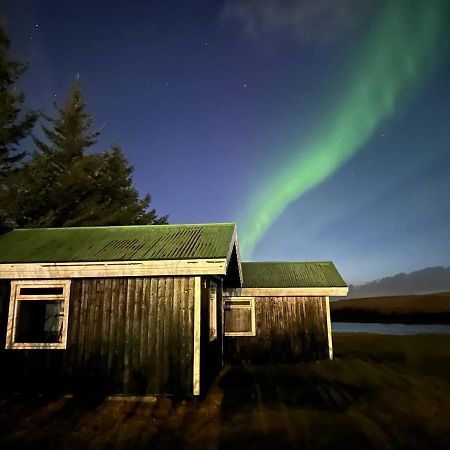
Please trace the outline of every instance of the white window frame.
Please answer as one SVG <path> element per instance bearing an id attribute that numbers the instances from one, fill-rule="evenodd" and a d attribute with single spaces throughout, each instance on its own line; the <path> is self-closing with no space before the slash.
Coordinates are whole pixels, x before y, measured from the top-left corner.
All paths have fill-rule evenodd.
<path id="1" fill-rule="evenodd" d="M 250 310 L 251 318 L 251 331 L 239 332 L 234 331 L 232 332 L 227 332 L 224 328 L 224 336 L 256 336 L 256 322 L 255 301 L 255 297 L 225 297 L 223 302 L 224 306 L 224 316 L 227 309 L 241 309 Z M 248 305 L 237 304 L 237 302 L 242 302 L 244 301 L 249 301 Z"/>
<path id="2" fill-rule="evenodd" d="M 7 329 L 6 344 L 5 349 L 66 349 L 67 341 L 68 320 L 69 310 L 70 286 L 71 280 L 13 280 L 11 283 L 11 288 Z M 63 308 L 64 314 L 63 318 L 61 342 L 57 343 L 29 343 L 15 342 L 18 308 L 19 302 L 23 300 L 40 301 L 40 300 L 47 301 L 63 301 Z M 29 288 L 63 288 L 63 294 L 40 295 L 26 296 L 20 294 L 20 289 L 24 287 Z"/>
<path id="3" fill-rule="evenodd" d="M 210 323 L 209 330 L 209 341 L 211 342 L 216 339 L 217 339 L 218 335 L 217 327 L 218 323 L 217 318 L 217 284 L 211 280 L 209 290 L 209 325 Z"/>

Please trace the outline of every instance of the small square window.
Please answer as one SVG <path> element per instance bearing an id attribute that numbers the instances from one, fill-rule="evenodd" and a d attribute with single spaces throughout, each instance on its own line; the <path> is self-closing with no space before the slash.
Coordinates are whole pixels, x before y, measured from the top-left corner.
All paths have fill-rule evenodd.
<path id="1" fill-rule="evenodd" d="M 224 306 L 225 322 L 225 336 L 256 336 L 255 313 L 255 299 L 251 297 L 230 297 L 225 300 Z"/>
<path id="2" fill-rule="evenodd" d="M 7 333 L 6 349 L 66 349 L 68 309 L 70 290 L 70 281 L 34 280 L 36 281 L 28 280 L 24 281 L 12 281 Z"/>

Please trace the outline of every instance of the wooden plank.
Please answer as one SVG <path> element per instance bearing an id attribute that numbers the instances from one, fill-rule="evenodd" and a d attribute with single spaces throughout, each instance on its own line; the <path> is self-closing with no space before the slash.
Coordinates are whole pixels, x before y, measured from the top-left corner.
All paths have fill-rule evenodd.
<path id="1" fill-rule="evenodd" d="M 193 355 L 193 395 L 200 395 L 200 350 L 201 328 L 201 277 L 195 277 L 194 286 L 194 315 L 193 319 L 194 327 Z"/>
<path id="2" fill-rule="evenodd" d="M 111 384 L 114 384 L 114 380 L 116 371 L 118 355 L 117 338 L 118 325 L 119 307 L 119 295 L 120 279 L 111 279 L 111 299 L 110 297 L 111 306 L 109 319 L 108 342 L 108 356 L 107 369 L 108 379 Z"/>
<path id="3" fill-rule="evenodd" d="M 158 312 L 158 278 L 151 278 L 151 290 L 149 322 L 147 346 L 148 346 L 147 358 L 149 366 L 149 389 L 156 393 L 157 389 L 157 373 L 156 356 L 157 347 L 156 343 L 157 339 L 157 329 L 156 331 Z"/>
<path id="4" fill-rule="evenodd" d="M 58 279 L 81 278 L 124 277 L 155 276 L 205 275 L 226 275 L 228 264 L 226 257 L 215 259 L 171 260 L 135 261 L 117 261 L 66 263 L 32 263 L 0 264 L 0 278 L 9 279 Z"/>
<path id="5" fill-rule="evenodd" d="M 84 361 L 85 342 L 86 334 L 86 327 L 88 316 L 88 307 L 89 287 L 84 279 L 82 282 L 81 294 L 80 311 L 80 325 L 78 339 L 79 339 L 78 346 L 78 359 L 77 363 L 79 367 L 82 365 Z"/>
<path id="6" fill-rule="evenodd" d="M 94 311 L 93 318 L 93 322 L 91 336 L 91 354 L 92 358 L 95 362 L 94 365 L 101 370 L 102 366 L 101 356 L 102 322 L 103 307 L 105 286 L 105 279 L 94 279 L 92 282 L 94 286 L 93 292 L 95 292 L 95 297 L 91 299 L 91 307 Z"/>
<path id="7" fill-rule="evenodd" d="M 189 364 L 186 365 L 186 369 L 189 371 L 191 388 L 190 390 L 191 394 L 193 392 L 193 388 L 194 354 L 194 323 L 195 293 L 195 277 L 189 277 L 188 289 L 187 294 L 185 297 L 185 301 L 186 311 L 185 309 L 186 318 L 185 316 L 186 322 L 184 328 L 182 328 L 186 330 L 186 342 L 188 345 L 187 351 Z"/>
<path id="8" fill-rule="evenodd" d="M 333 358 L 333 353 L 332 334 L 331 319 L 330 310 L 329 297 L 325 297 L 326 307 L 326 327 L 327 329 L 328 343 L 329 359 L 332 360 Z"/>
<path id="9" fill-rule="evenodd" d="M 80 317 L 80 313 L 82 297 L 82 280 L 72 280 L 71 287 L 69 305 L 68 337 L 66 357 L 65 367 L 67 373 L 71 373 L 76 364 L 79 347 Z"/>
<path id="10" fill-rule="evenodd" d="M 126 336 L 125 332 L 126 328 L 127 313 L 127 299 L 128 279 L 124 278 L 119 278 L 118 301 L 118 315 L 116 324 L 117 328 L 116 341 L 116 351 L 117 357 L 115 371 L 116 380 L 114 384 L 118 390 L 119 393 L 126 393 L 126 388 L 127 388 L 124 377 L 125 369 L 125 365 L 124 358 L 126 342 Z"/>
<path id="11" fill-rule="evenodd" d="M 323 287 L 319 288 L 311 287 L 304 287 L 302 288 L 244 288 L 226 289 L 224 293 L 225 296 L 238 297 L 252 296 L 265 297 L 293 297 L 306 296 L 310 297 L 315 296 L 348 296 L 348 287 Z"/>
<path id="12" fill-rule="evenodd" d="M 157 385 L 159 390 L 164 385 L 165 379 L 165 365 L 164 330 L 164 325 L 166 305 L 166 280 L 163 276 L 158 279 L 158 313 L 156 329 L 156 356 L 155 360 L 156 370 L 156 387 Z"/>
<path id="13" fill-rule="evenodd" d="M 170 368 L 169 376 L 171 385 L 181 384 L 182 380 L 180 379 L 182 370 L 178 367 L 183 364 L 182 351 L 182 343 L 180 337 L 181 330 L 180 329 L 180 315 L 182 288 L 182 282 L 183 278 L 178 277 L 174 277 L 171 282 L 172 289 L 171 290 L 172 317 L 171 340 L 170 347 L 174 350 L 170 352 Z"/>
<path id="14" fill-rule="evenodd" d="M 15 300 L 17 287 L 17 282 L 12 281 L 11 284 L 9 304 L 8 313 L 7 325 L 6 336 L 6 349 L 12 348 L 13 344 L 15 326 L 14 319 L 16 316 L 17 310 L 17 306 Z"/>
<path id="15" fill-rule="evenodd" d="M 126 299 L 125 316 L 125 325 L 124 354 L 123 358 L 124 364 L 123 380 L 124 384 L 124 392 L 127 393 L 131 392 L 131 356 L 132 348 L 133 318 L 134 304 L 135 302 L 134 295 L 136 284 L 136 280 L 130 277 L 127 281 Z"/>
<path id="16" fill-rule="evenodd" d="M 85 280 L 89 285 L 88 313 L 88 327 L 86 335 L 85 362 L 91 368 L 96 365 L 98 355 L 96 351 L 96 334 L 97 324 L 96 317 L 98 313 L 99 305 L 99 291 L 100 287 L 99 280 L 95 279 Z"/>
<path id="17" fill-rule="evenodd" d="M 111 319 L 112 297 L 112 279 L 104 279 L 104 286 L 102 299 L 102 303 L 101 328 L 100 337 L 99 335 L 100 343 L 100 355 L 105 376 L 107 379 L 109 373 L 108 369 L 109 365 L 108 343 Z"/>
<path id="18" fill-rule="evenodd" d="M 135 279 L 135 285 L 133 294 L 133 312 L 131 332 L 131 353 L 130 364 L 132 385 L 129 392 L 137 392 L 142 393 L 141 365 L 139 359 L 141 343 L 140 338 L 143 294 L 142 296 L 142 278 L 139 277 Z"/>
<path id="19" fill-rule="evenodd" d="M 9 307 L 10 289 L 11 284 L 9 280 L 0 280 L 0 326 L 4 326 L 6 330 L 8 311 Z M 5 337 L 5 333 L 0 333 L 0 345 L 6 343 L 2 341 Z"/>
<path id="20" fill-rule="evenodd" d="M 174 306 L 173 301 L 173 294 L 174 282 L 173 277 L 165 277 L 166 282 L 165 285 L 164 306 L 163 339 L 164 358 L 163 359 L 163 372 L 162 376 L 163 384 L 166 390 L 171 385 L 170 374 L 172 367 L 171 360 L 174 355 L 177 360 L 178 358 L 178 353 L 179 349 L 173 345 L 172 335 L 175 329 L 178 325 L 173 322 L 173 310 Z"/>
<path id="21" fill-rule="evenodd" d="M 180 361 L 181 363 L 179 376 L 182 383 L 181 389 L 185 390 L 190 393 L 192 393 L 192 363 L 193 328 L 190 315 L 191 307 L 191 295 L 193 295 L 193 277 L 183 277 L 178 279 L 179 285 L 179 299 L 180 311 L 179 328 L 180 334 L 179 338 L 180 342 Z"/>
<path id="22" fill-rule="evenodd" d="M 139 364 L 142 370 L 145 370 L 147 365 L 146 354 L 146 348 L 148 344 L 147 339 L 148 334 L 149 318 L 150 309 L 149 306 L 150 301 L 149 296 L 150 292 L 149 288 L 152 281 L 146 277 L 142 279 L 141 304 L 141 317 L 139 354 Z M 148 384 L 148 373 L 145 377 L 146 388 Z"/>

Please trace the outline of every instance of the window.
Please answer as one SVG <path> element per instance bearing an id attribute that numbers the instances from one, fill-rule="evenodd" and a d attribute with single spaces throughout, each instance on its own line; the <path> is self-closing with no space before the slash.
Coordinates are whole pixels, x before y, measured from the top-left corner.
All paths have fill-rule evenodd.
<path id="1" fill-rule="evenodd" d="M 225 300 L 224 306 L 225 312 L 225 336 L 256 336 L 255 317 L 255 299 L 248 297 L 230 297 Z"/>
<path id="2" fill-rule="evenodd" d="M 25 281 L 12 281 L 7 331 L 6 349 L 66 349 L 68 311 L 70 290 L 70 280 L 27 280 Z"/>
<path id="3" fill-rule="evenodd" d="M 217 339 L 217 287 L 216 283 L 212 282 L 210 283 L 209 298 L 209 302 L 210 308 L 209 307 L 210 330 L 210 339 L 209 337 L 210 342 Z"/>

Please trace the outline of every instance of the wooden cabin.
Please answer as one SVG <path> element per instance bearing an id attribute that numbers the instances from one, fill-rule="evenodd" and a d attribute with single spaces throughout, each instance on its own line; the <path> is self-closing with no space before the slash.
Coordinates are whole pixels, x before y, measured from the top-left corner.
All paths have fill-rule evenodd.
<path id="1" fill-rule="evenodd" d="M 328 295 L 346 295 L 347 287 L 331 263 L 241 263 L 235 224 L 222 224 L 68 228 L 15 230 L 0 236 L 0 378 L 2 389 L 12 392 L 40 392 L 95 393 L 134 395 L 170 394 L 181 395 L 197 395 L 206 390 L 223 363 L 224 358 L 270 362 L 277 360 L 274 355 L 283 345 L 282 362 L 331 357 L 331 342 Z"/>

